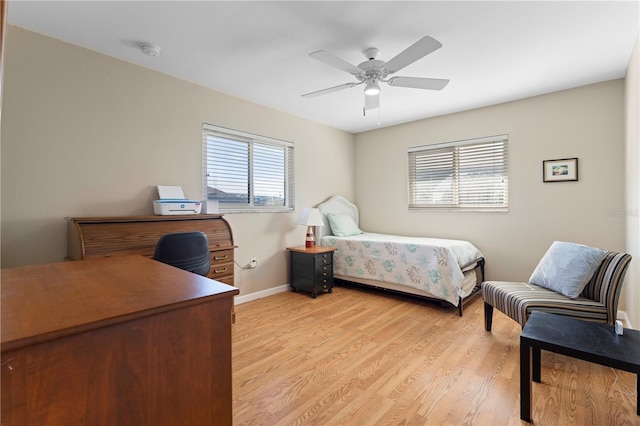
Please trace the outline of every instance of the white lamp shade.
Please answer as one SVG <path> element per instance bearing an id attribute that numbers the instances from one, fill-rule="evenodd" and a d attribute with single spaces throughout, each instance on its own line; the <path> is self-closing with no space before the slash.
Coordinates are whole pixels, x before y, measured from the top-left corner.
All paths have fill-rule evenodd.
<path id="1" fill-rule="evenodd" d="M 372 80 L 367 82 L 365 89 L 365 94 L 369 96 L 371 96 L 378 95 L 380 92 L 380 88 L 376 80 Z"/>
<path id="2" fill-rule="evenodd" d="M 311 226 L 322 226 L 324 225 L 321 214 L 317 208 L 304 208 L 297 221 L 296 224 L 300 225 Z"/>

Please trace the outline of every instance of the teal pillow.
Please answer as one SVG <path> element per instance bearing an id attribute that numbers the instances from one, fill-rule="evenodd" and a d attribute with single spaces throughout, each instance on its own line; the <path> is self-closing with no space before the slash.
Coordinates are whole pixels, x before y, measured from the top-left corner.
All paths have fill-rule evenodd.
<path id="1" fill-rule="evenodd" d="M 351 216 L 345 214 L 341 215 L 331 214 L 331 213 L 327 215 L 332 232 L 333 236 L 343 237 L 361 234 L 364 232 L 358 228 Z"/>
<path id="2" fill-rule="evenodd" d="M 555 291 L 573 299 L 578 297 L 599 266 L 606 255 L 607 251 L 578 244 L 566 242 L 554 241 L 537 266 L 529 280 L 530 283 Z"/>

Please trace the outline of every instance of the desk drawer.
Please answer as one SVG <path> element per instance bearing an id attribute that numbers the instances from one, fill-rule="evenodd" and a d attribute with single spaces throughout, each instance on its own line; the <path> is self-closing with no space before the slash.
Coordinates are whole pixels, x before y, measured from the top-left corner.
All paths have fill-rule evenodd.
<path id="1" fill-rule="evenodd" d="M 211 252 L 211 266 L 229 263 L 233 263 L 234 259 L 234 252 L 233 248 L 228 250 L 223 250 L 215 251 Z"/>
<path id="2" fill-rule="evenodd" d="M 208 277 L 214 279 L 222 281 L 223 278 L 228 277 L 232 277 L 234 272 L 234 252 L 233 248 L 228 250 L 211 251 L 211 268 Z M 228 280 L 224 281 L 228 283 Z"/>

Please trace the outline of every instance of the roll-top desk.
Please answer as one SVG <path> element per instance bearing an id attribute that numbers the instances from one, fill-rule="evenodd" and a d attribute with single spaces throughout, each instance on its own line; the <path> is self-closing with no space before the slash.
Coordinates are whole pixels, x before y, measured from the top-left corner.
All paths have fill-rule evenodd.
<path id="1" fill-rule="evenodd" d="M 180 232 L 200 231 L 206 234 L 209 242 L 211 257 L 211 269 L 207 277 L 230 285 L 234 284 L 234 246 L 231 226 L 221 214 L 202 214 L 196 215 L 109 217 L 68 218 L 68 259 L 77 260 L 123 255 L 138 254 L 150 257 L 153 255 L 157 241 L 164 234 Z"/>

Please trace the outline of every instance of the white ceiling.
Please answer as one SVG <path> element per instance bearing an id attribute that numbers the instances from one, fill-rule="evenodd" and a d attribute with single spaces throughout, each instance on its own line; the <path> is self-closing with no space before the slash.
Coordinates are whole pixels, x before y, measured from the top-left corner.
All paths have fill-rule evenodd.
<path id="1" fill-rule="evenodd" d="M 396 124 L 500 103 L 578 86 L 624 77 L 634 44 L 638 37 L 639 19 L 639 1 L 566 2 L 360 1 L 263 1 L 251 2 L 194 1 L 14 1 L 9 1 L 8 16 L 9 23 L 273 108 L 354 133 Z M 426 34 L 442 42 L 443 47 L 400 71 L 395 75 L 451 79 L 449 85 L 442 91 L 411 89 L 381 85 L 381 109 L 363 116 L 363 85 L 308 100 L 301 98 L 302 94 L 353 81 L 354 77 L 307 56 L 313 51 L 326 50 L 355 65 L 365 60 L 361 52 L 370 46 L 380 49 L 379 59 L 387 61 Z M 138 49 L 141 42 L 157 43 L 163 51 L 159 57 L 147 57 Z"/>

